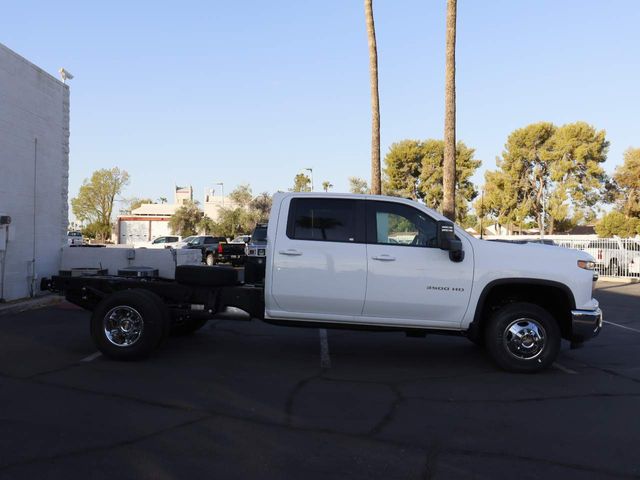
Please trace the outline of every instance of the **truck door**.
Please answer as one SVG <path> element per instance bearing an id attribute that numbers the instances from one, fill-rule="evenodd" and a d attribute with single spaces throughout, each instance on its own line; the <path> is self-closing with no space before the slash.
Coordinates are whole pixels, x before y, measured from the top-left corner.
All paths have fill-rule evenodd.
<path id="1" fill-rule="evenodd" d="M 366 204 L 367 218 L 367 246 L 368 268 L 366 299 L 363 314 L 372 323 L 400 324 L 439 327 L 454 327 L 460 324 L 469 302 L 473 275 L 473 255 L 469 244 L 463 239 L 465 259 L 457 263 L 450 260 L 447 252 L 435 247 L 436 235 L 436 221 L 423 211 L 407 204 L 392 202 L 368 200 Z"/>
<path id="2" fill-rule="evenodd" d="M 365 297 L 367 268 L 364 222 L 364 200 L 308 197 L 310 198 L 291 198 L 287 217 L 279 219 L 277 238 L 272 252 L 273 258 L 271 285 L 271 295 L 275 305 L 268 305 L 268 314 L 278 316 L 288 316 L 302 318 L 329 318 L 333 316 L 348 316 L 361 315 Z"/>

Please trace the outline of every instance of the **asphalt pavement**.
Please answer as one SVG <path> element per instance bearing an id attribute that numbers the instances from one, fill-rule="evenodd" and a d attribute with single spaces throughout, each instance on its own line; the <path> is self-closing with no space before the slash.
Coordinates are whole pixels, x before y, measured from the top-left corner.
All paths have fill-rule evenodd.
<path id="1" fill-rule="evenodd" d="M 232 313 L 213 321 L 190 337 L 173 338 L 150 359 L 137 362 L 113 362 L 97 353 L 89 338 L 88 313 L 66 303 L 0 317 L 0 479 L 129 479 L 217 478 L 224 479 L 361 479 L 429 479 L 640 478 L 640 285 L 600 284 L 596 295 L 605 311 L 605 327 L 599 337 L 575 351 L 565 343 L 555 368 L 537 375 L 508 374 L 497 369 L 483 351 L 465 339 L 435 335 L 409 339 L 402 334 L 276 327 Z"/>

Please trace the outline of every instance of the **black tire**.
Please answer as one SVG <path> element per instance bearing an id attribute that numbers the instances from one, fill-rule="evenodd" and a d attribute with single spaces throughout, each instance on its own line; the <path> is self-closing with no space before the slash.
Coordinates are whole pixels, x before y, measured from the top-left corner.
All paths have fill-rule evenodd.
<path id="1" fill-rule="evenodd" d="M 236 285 L 238 282 L 238 275 L 236 270 L 228 266 L 209 266 L 187 265 L 176 266 L 175 274 L 175 278 L 178 283 L 188 285 L 213 287 L 216 286 L 225 286 Z"/>
<path id="2" fill-rule="evenodd" d="M 139 289 L 134 289 L 115 292 L 104 299 L 97 305 L 92 314 L 90 325 L 91 335 L 98 350 L 111 359 L 120 360 L 134 360 L 146 357 L 156 348 L 163 339 L 167 330 L 168 313 L 164 311 L 155 294 Z M 128 322 L 121 328 L 115 328 L 111 331 L 117 334 L 107 333 L 109 317 L 113 319 L 110 324 L 114 327 L 114 322 Z M 125 326 L 128 334 L 122 333 Z M 131 325 L 138 325 L 138 328 L 132 328 Z M 131 344 L 127 345 L 127 337 Z"/>
<path id="3" fill-rule="evenodd" d="M 205 261 L 206 265 L 211 266 L 215 265 L 215 259 L 213 254 L 212 253 L 208 253 L 206 256 Z"/>
<path id="4" fill-rule="evenodd" d="M 173 323 L 170 328 L 170 336 L 183 336 L 191 334 L 203 327 L 207 322 L 209 318 L 192 318 Z"/>
<path id="5" fill-rule="evenodd" d="M 162 299 L 155 293 L 145 289 L 140 289 L 136 291 L 138 291 L 145 295 L 149 298 L 155 303 L 159 310 L 162 317 L 161 321 L 163 326 L 163 330 L 161 338 L 158 345 L 161 345 L 166 342 L 170 334 L 171 326 L 171 318 L 169 310 Z"/>
<path id="6" fill-rule="evenodd" d="M 561 342 L 561 332 L 557 323 L 549 312 L 537 305 L 523 302 L 519 302 L 506 305 L 495 312 L 489 320 L 485 330 L 485 345 L 490 355 L 500 368 L 511 372 L 530 373 L 541 371 L 549 367 L 555 360 L 560 350 Z M 513 335 L 513 330 L 519 330 L 524 336 L 524 341 L 520 342 L 517 336 Z"/>

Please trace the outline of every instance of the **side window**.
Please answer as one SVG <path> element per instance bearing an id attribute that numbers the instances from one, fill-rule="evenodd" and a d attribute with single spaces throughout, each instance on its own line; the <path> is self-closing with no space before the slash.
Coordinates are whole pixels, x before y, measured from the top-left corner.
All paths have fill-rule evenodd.
<path id="1" fill-rule="evenodd" d="M 341 199 L 296 198 L 291 200 L 287 231 L 287 236 L 293 239 L 338 242 L 363 242 L 363 235 L 358 235 L 358 225 L 357 214 L 360 202 L 355 200 Z"/>
<path id="2" fill-rule="evenodd" d="M 368 221 L 367 242 L 375 244 L 424 247 L 435 247 L 437 226 L 435 220 L 419 210 L 407 205 L 389 202 L 367 201 Z"/>

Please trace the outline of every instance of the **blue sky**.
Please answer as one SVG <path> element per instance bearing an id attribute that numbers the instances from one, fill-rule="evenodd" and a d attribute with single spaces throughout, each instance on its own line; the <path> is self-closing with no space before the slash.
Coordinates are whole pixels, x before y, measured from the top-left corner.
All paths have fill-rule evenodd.
<path id="1" fill-rule="evenodd" d="M 3 0 L 0 18 L 0 42 L 53 74 L 62 65 L 76 76 L 71 83 L 71 152 L 70 195 L 75 195 L 83 179 L 99 168 L 118 166 L 129 171 L 133 180 L 123 196 L 172 197 L 173 184 L 192 184 L 200 201 L 206 188 L 223 181 L 227 192 L 237 184 L 249 182 L 255 193 L 290 188 L 294 175 L 305 167 L 313 167 L 316 186 L 329 179 L 339 191 L 346 191 L 349 176 L 369 177 L 370 145 L 370 110 L 367 45 L 362 0 L 286 1 L 113 1 L 108 2 Z M 457 65 L 458 105 L 458 138 L 475 148 L 484 165 L 474 179 L 481 184 L 484 169 L 492 169 L 508 135 L 513 129 L 541 120 L 564 123 L 582 119 L 606 131 L 611 144 L 606 170 L 612 172 L 628 146 L 640 147 L 640 1 L 519 1 L 459 0 Z M 443 129 L 445 0 L 374 0 L 379 58 L 383 157 L 391 143 L 406 138 L 441 138 Z"/>

